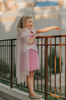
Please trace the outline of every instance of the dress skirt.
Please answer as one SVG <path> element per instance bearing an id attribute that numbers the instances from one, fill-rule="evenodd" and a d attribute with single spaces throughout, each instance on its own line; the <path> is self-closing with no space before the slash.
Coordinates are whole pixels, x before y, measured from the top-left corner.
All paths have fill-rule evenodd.
<path id="1" fill-rule="evenodd" d="M 39 70 L 40 67 L 39 62 L 39 57 L 37 51 L 36 51 L 33 49 L 29 49 L 29 71 Z"/>
<path id="2" fill-rule="evenodd" d="M 39 70 L 40 65 L 39 67 L 40 63 L 39 65 L 39 57 L 37 51 L 33 49 L 30 49 L 25 52 L 25 53 L 21 51 L 20 54 L 20 72 L 26 71 L 30 70 L 29 71 Z M 28 65 L 29 65 L 29 66 L 28 67 Z"/>

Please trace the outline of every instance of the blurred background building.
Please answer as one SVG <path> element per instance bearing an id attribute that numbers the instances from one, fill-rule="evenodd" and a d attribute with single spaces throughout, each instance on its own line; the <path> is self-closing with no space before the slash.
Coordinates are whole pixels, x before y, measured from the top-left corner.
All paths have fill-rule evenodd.
<path id="1" fill-rule="evenodd" d="M 53 30 L 53 31 L 48 32 L 50 33 L 44 33 L 44 35 L 65 34 L 66 28 L 66 19 L 65 21 L 66 17 L 66 0 L 60 0 L 62 1 L 56 0 L 55 1 L 53 0 L 0 0 L 0 39 L 9 38 L 15 38 L 16 36 L 16 28 L 18 21 L 21 16 L 26 14 L 27 15 L 32 15 L 34 19 L 34 25 L 36 29 L 44 28 L 46 27 L 53 26 L 57 25 L 55 26 L 59 26 L 63 28 L 62 31 L 58 31 L 58 32 Z M 44 1 L 44 3 L 42 2 Z"/>

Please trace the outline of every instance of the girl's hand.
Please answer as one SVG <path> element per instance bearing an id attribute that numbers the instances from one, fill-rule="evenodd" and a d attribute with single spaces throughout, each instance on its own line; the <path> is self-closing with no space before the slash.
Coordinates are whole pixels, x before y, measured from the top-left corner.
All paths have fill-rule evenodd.
<path id="1" fill-rule="evenodd" d="M 62 28 L 55 26 L 54 25 L 54 30 L 55 28 L 58 32 L 59 29 L 63 29 Z"/>
<path id="2" fill-rule="evenodd" d="M 41 36 L 37 34 L 33 36 L 35 36 L 36 37 L 34 38 L 39 37 Z"/>

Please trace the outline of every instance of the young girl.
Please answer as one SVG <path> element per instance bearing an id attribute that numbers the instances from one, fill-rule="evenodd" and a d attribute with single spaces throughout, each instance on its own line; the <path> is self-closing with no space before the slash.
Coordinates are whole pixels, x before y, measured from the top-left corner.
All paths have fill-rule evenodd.
<path id="1" fill-rule="evenodd" d="M 30 98 L 36 98 L 38 99 L 42 97 L 42 95 L 39 95 L 34 92 L 33 87 L 33 82 L 34 72 L 35 70 L 39 70 L 40 66 L 39 65 L 39 59 L 37 51 L 37 47 L 36 45 L 35 38 L 39 36 L 38 33 L 46 32 L 51 30 L 54 29 L 58 30 L 62 28 L 60 28 L 55 26 L 49 27 L 42 29 L 37 30 L 33 28 L 33 18 L 30 16 L 22 16 L 19 21 L 17 27 L 17 33 L 18 31 L 17 38 L 17 50 L 16 54 L 17 58 L 16 63 L 16 72 L 17 82 L 20 83 L 25 81 L 26 82 L 27 80 L 27 84 L 29 89 L 30 94 L 29 95 Z"/>

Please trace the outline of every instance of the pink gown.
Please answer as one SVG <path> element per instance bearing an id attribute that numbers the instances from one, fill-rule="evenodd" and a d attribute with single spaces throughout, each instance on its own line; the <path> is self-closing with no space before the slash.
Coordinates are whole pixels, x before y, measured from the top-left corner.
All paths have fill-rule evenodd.
<path id="1" fill-rule="evenodd" d="M 28 39 L 32 38 L 36 32 L 35 33 L 35 29 L 30 30 L 34 33 L 32 34 L 31 34 L 29 29 L 27 28 L 20 29 L 19 27 L 19 31 L 17 35 L 17 44 L 16 48 L 17 46 L 16 53 L 16 71 L 17 83 L 21 83 L 25 81 L 26 82 L 27 75 L 29 75 L 29 71 L 39 70 L 40 66 L 39 68 L 39 56 L 38 56 L 36 43 L 34 40 L 33 44 L 29 45 L 28 44 Z"/>

